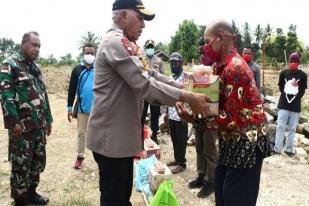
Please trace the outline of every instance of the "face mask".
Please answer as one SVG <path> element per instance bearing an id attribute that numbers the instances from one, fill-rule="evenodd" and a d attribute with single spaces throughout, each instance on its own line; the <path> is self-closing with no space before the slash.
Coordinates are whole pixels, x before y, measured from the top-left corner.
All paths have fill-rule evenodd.
<path id="1" fill-rule="evenodd" d="M 94 62 L 95 58 L 95 56 L 90 54 L 85 54 L 84 57 L 84 61 L 88 64 L 92 64 Z"/>
<path id="2" fill-rule="evenodd" d="M 289 63 L 289 68 L 292 70 L 297 70 L 299 65 L 298 63 Z"/>
<path id="3" fill-rule="evenodd" d="M 154 54 L 154 48 L 147 48 L 146 51 L 146 55 L 149 56 L 153 56 Z"/>
<path id="4" fill-rule="evenodd" d="M 176 65 L 171 65 L 171 69 L 172 73 L 178 75 L 181 70 L 181 67 Z"/>
<path id="5" fill-rule="evenodd" d="M 213 43 L 215 42 L 217 38 L 216 38 L 214 39 L 210 42 L 204 46 L 204 52 L 211 62 L 218 62 L 220 60 L 221 54 L 221 47 L 219 51 L 214 51 L 212 47 Z"/>
<path id="6" fill-rule="evenodd" d="M 244 60 L 248 63 L 251 62 L 252 58 L 252 55 L 248 54 L 243 54 L 242 56 Z"/>

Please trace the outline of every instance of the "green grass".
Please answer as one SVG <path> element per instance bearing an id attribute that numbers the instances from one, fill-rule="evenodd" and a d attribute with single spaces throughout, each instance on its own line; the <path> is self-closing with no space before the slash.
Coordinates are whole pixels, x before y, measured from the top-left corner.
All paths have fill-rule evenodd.
<path id="1" fill-rule="evenodd" d="M 78 189 L 77 188 L 77 186 L 73 183 L 69 182 L 65 184 L 63 188 L 64 192 L 68 193 L 73 191 L 74 190 Z"/>
<path id="2" fill-rule="evenodd" d="M 93 201 L 88 200 L 82 195 L 74 195 L 70 197 L 63 203 L 62 202 L 62 206 L 94 206 L 93 203 Z"/>
<path id="3" fill-rule="evenodd" d="M 10 176 L 10 172 L 8 171 L 6 171 L 0 170 L 0 176 Z"/>

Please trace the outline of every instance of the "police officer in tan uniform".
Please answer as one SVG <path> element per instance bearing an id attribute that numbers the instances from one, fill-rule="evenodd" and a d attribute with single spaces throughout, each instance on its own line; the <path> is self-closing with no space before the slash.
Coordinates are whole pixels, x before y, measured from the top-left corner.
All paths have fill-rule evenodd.
<path id="1" fill-rule="evenodd" d="M 159 128 L 160 106 L 158 105 L 149 104 L 146 100 L 144 103 L 144 107 L 142 117 L 142 124 L 144 125 L 148 111 L 149 105 L 150 107 L 150 125 L 152 132 L 151 136 L 150 138 L 159 145 L 158 137 L 157 139 L 157 133 L 159 129 Z M 147 63 L 149 64 L 150 68 L 154 70 L 163 74 L 163 67 L 162 62 L 160 58 L 154 55 L 154 50 L 155 44 L 153 40 L 149 39 L 145 43 L 144 47 L 147 59 Z"/>
<path id="2" fill-rule="evenodd" d="M 116 0 L 113 5 L 113 23 L 112 27 L 104 36 L 97 52 L 95 76 L 93 91 L 94 91 L 94 100 L 88 124 L 86 146 L 92 151 L 99 168 L 101 197 L 100 198 L 101 205 L 108 206 L 112 205 L 123 206 L 131 205 L 130 201 L 133 179 L 133 157 L 142 150 L 143 146 L 142 135 L 142 128 L 141 119 L 144 99 L 153 104 L 173 106 L 178 101 L 183 102 L 187 102 L 195 113 L 200 113 L 206 115 L 207 102 L 209 98 L 202 94 L 193 94 L 174 87 L 175 86 L 181 87 L 181 85 L 152 70 L 149 70 L 149 66 L 135 42 L 140 36 L 145 25 L 144 20 L 152 20 L 155 16 L 153 12 L 146 10 L 143 4 L 140 0 Z"/>

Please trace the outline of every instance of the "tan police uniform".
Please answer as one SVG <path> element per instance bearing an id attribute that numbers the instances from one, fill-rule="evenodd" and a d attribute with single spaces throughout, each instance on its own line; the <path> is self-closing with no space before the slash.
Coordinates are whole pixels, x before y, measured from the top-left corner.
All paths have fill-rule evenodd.
<path id="1" fill-rule="evenodd" d="M 109 157 L 114 157 L 118 158 L 125 157 L 131 157 L 142 150 L 142 130 L 141 119 L 144 99 L 153 104 L 161 104 L 173 106 L 179 98 L 181 90 L 172 86 L 182 87 L 179 83 L 175 83 L 157 72 L 149 71 L 145 71 L 143 63 L 140 59 L 139 50 L 135 44 L 124 37 L 122 30 L 115 25 L 113 25 L 104 38 L 101 43 L 97 53 L 94 86 L 94 101 L 88 124 L 87 139 L 86 144 L 88 149 L 96 153 Z M 170 86 L 157 80 L 163 81 L 172 85 Z"/>

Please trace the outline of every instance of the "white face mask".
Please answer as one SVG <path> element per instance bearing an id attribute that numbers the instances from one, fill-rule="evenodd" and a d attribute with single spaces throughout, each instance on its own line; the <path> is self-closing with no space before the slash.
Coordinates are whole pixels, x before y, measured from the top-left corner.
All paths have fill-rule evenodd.
<path id="1" fill-rule="evenodd" d="M 95 58 L 95 56 L 90 54 L 86 54 L 85 56 L 84 54 L 84 61 L 88 64 L 92 64 L 94 62 Z"/>

